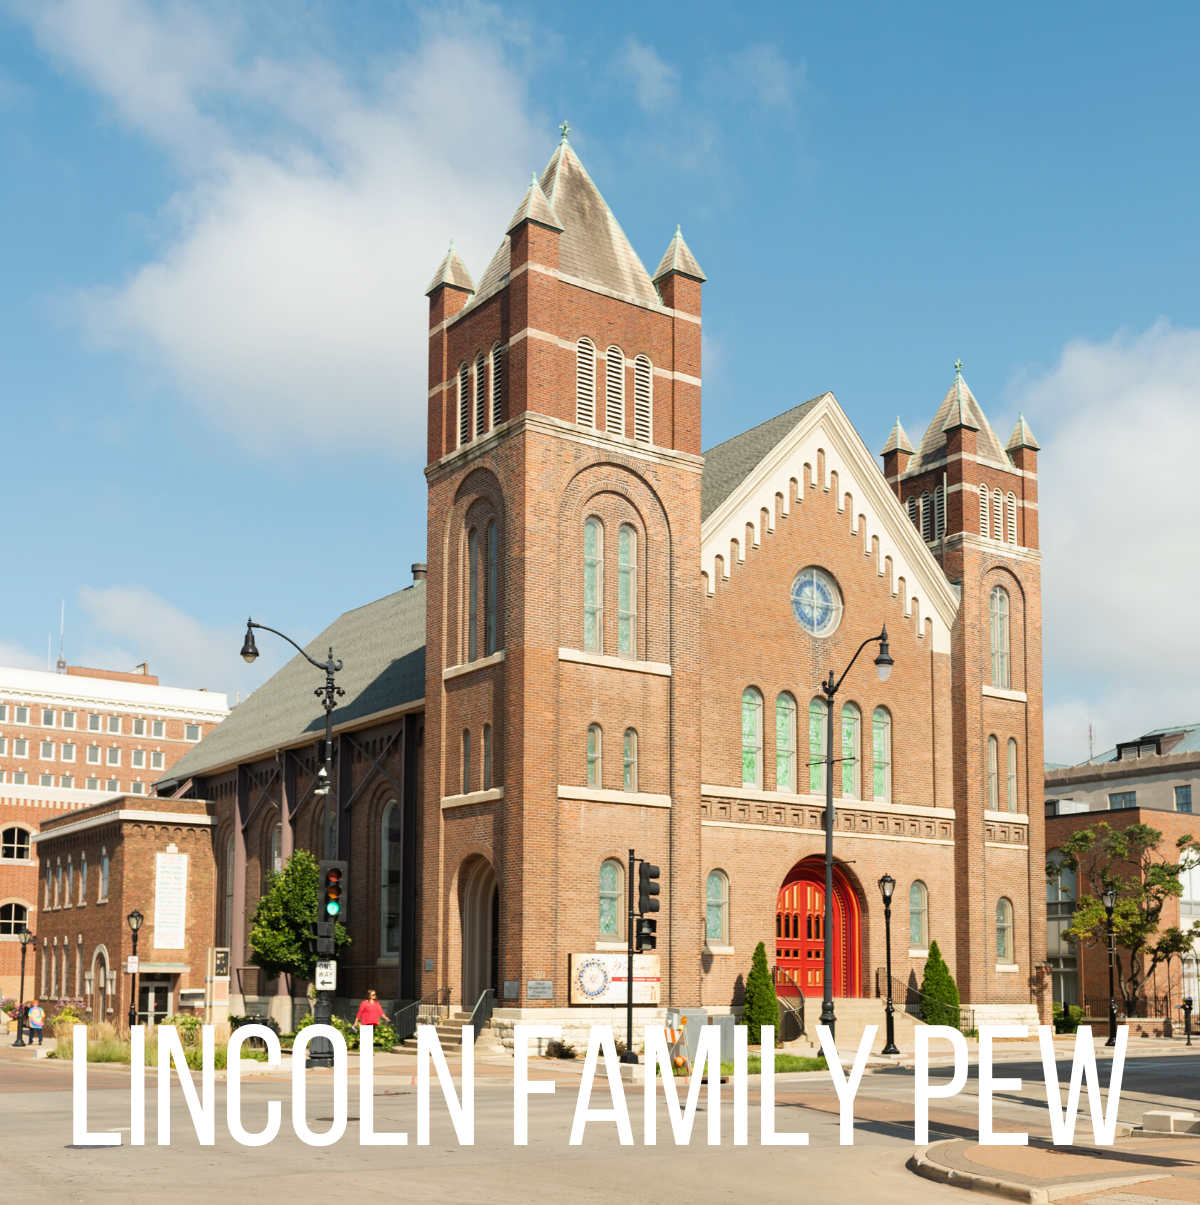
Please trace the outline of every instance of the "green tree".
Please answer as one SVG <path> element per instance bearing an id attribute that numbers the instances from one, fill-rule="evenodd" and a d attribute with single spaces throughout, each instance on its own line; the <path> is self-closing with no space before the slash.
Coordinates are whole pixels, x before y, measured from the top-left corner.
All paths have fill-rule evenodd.
<path id="1" fill-rule="evenodd" d="M 753 956 L 752 967 L 746 982 L 744 997 L 743 1023 L 748 1026 L 748 1043 L 754 1045 L 761 1043 L 761 1026 L 776 1026 L 778 1022 L 778 1003 L 775 988 L 768 965 L 765 944 L 759 941 Z"/>
<path id="2" fill-rule="evenodd" d="M 960 1001 L 957 987 L 935 939 L 931 943 L 920 990 L 922 994 L 922 1020 L 929 1025 L 943 1025 L 960 1028 Z"/>
<path id="3" fill-rule="evenodd" d="M 1062 845 L 1060 859 L 1046 864 L 1047 878 L 1056 878 L 1064 865 L 1076 874 L 1078 897 L 1071 924 L 1064 934 L 1073 944 L 1107 947 L 1107 916 L 1100 897 L 1109 887 L 1118 893 L 1113 918 L 1117 990 L 1127 1015 L 1134 1015 L 1146 983 L 1159 965 L 1168 965 L 1171 957 L 1190 953 L 1194 939 L 1200 935 L 1200 921 L 1193 921 L 1186 930 L 1173 925 L 1160 932 L 1161 913 L 1168 899 L 1182 895 L 1181 872 L 1200 861 L 1200 842 L 1185 834 L 1176 840 L 1177 861 L 1158 851 L 1163 839 L 1162 832 L 1140 822 L 1118 829 L 1103 821 L 1075 833 Z"/>
<path id="4" fill-rule="evenodd" d="M 282 871 L 270 875 L 266 892 L 260 899 L 253 917 L 249 940 L 251 948 L 250 962 L 264 971 L 268 979 L 274 979 L 282 973 L 308 980 L 313 979 L 317 956 L 307 951 L 305 942 L 311 935 L 310 925 L 317 919 L 320 883 L 318 862 L 307 850 L 296 850 Z M 336 952 L 339 956 L 352 941 L 341 922 L 337 921 L 335 929 Z"/>

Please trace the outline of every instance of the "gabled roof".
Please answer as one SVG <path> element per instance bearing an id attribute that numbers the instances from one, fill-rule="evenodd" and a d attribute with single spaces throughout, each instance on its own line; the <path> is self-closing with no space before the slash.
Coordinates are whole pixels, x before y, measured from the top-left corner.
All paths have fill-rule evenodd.
<path id="1" fill-rule="evenodd" d="M 475 292 L 475 284 L 458 253 L 452 240 L 446 255 L 425 292 L 427 296 L 441 285 L 446 284 L 470 292 Z"/>
<path id="2" fill-rule="evenodd" d="M 980 458 L 1006 465 L 1012 463 L 966 382 L 959 371 L 928 428 L 917 452 L 906 471 L 907 476 L 931 466 L 943 458 L 946 441 L 946 431 L 956 426 L 965 425 L 977 430 L 977 450 Z"/>
<path id="3" fill-rule="evenodd" d="M 720 505 L 754 470 L 764 459 L 800 422 L 809 411 L 826 395 L 822 394 L 719 445 L 706 452 L 701 484 L 701 521 L 706 520 Z"/>
<path id="4" fill-rule="evenodd" d="M 1040 446 L 1025 420 L 1021 412 L 1011 437 L 1006 446 L 1006 450 L 1011 451 L 1024 446 L 1035 450 L 1040 450 Z"/>
<path id="5" fill-rule="evenodd" d="M 702 282 L 707 279 L 701 268 L 682 237 L 681 228 L 677 225 L 676 231 L 653 277 L 654 284 L 671 273 L 680 273 Z"/>
<path id="6" fill-rule="evenodd" d="M 906 452 L 911 454 L 914 450 L 901 424 L 899 416 L 897 416 L 896 421 L 887 441 L 880 454 L 885 455 L 894 451 Z"/>
<path id="7" fill-rule="evenodd" d="M 523 222 L 532 221 L 551 230 L 561 232 L 563 227 L 541 188 L 534 173 L 529 187 L 515 215 L 506 228 L 506 235 L 511 235 L 512 231 Z"/>
<path id="8" fill-rule="evenodd" d="M 345 613 L 305 648 L 312 657 L 324 660 L 330 647 L 344 665 L 336 681 L 346 692 L 333 714 L 336 727 L 422 699 L 425 687 L 425 581 L 418 581 L 411 587 Z M 313 691 L 324 682 L 319 671 L 298 654 L 229 714 L 213 731 L 179 760 L 159 782 L 178 782 L 235 765 L 324 734 L 324 712 Z"/>

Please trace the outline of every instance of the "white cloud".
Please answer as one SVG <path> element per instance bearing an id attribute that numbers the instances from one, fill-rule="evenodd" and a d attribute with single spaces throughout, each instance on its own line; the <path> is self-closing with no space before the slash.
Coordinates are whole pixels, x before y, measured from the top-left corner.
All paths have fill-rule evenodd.
<path id="1" fill-rule="evenodd" d="M 214 426 L 265 452 L 300 439 L 314 444 L 424 448 L 426 389 L 426 285 L 452 236 L 478 280 L 501 239 L 503 222 L 519 200 L 528 171 L 549 153 L 551 138 L 536 139 L 527 115 L 524 85 L 506 63 L 504 34 L 481 5 L 468 23 L 443 10 L 440 25 L 427 23 L 412 56 L 392 59 L 371 93 L 357 89 L 316 53 L 284 60 L 252 55 L 237 20 L 218 19 L 196 4 L 151 5 L 147 0 L 45 0 L 23 10 L 42 46 L 107 100 L 119 118 L 170 155 L 186 181 L 160 218 L 167 233 L 150 261 L 117 286 L 88 290 L 77 301 L 87 332 L 97 345 L 133 353 L 168 371 L 182 393 Z"/>
<path id="2" fill-rule="evenodd" d="M 639 105 L 647 113 L 654 113 L 675 99 L 678 94 L 679 70 L 661 59 L 654 47 L 642 44 L 633 38 L 629 38 L 619 62 L 625 73 L 633 80 Z"/>
<path id="3" fill-rule="evenodd" d="M 8 640 L 0 640 L 0 667 L 39 670 L 46 670 L 46 662 L 36 654 L 30 652 L 22 646 Z"/>
<path id="4" fill-rule="evenodd" d="M 762 106 L 768 108 L 786 108 L 792 104 L 795 92 L 804 86 L 807 78 L 804 63 L 790 64 L 775 45 L 763 44 L 750 47 L 733 57 L 734 74 L 741 90 L 748 92 Z"/>
<path id="5" fill-rule="evenodd" d="M 1200 576 L 1195 527 L 1200 511 L 1200 476 L 1195 469 L 1200 446 L 1200 330 L 1179 329 L 1162 320 L 1142 334 L 1121 333 L 1105 343 L 1071 342 L 1052 371 L 1023 387 L 1019 401 L 1045 448 L 1039 459 L 1047 760 L 1073 763 L 1087 756 L 1087 720 L 1096 724 L 1096 753 L 1163 724 L 1200 721 L 1200 628 L 1195 620 Z"/>

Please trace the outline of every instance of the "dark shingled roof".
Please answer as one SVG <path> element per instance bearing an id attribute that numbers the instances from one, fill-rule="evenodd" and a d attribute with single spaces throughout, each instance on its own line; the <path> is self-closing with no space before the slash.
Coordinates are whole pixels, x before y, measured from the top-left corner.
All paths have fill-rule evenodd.
<path id="1" fill-rule="evenodd" d="M 811 409 L 825 395 L 824 393 L 707 451 L 702 477 L 701 520 L 705 521 L 757 466 L 799 423 Z"/>
<path id="2" fill-rule="evenodd" d="M 323 662 L 331 645 L 335 656 L 344 662 L 336 681 L 346 692 L 333 714 L 336 726 L 422 699 L 425 687 L 425 618 L 426 582 L 418 581 L 411 587 L 343 614 L 305 648 L 309 655 Z M 324 734 L 324 712 L 313 692 L 325 682 L 321 673 L 297 654 L 170 769 L 160 782 L 176 782 L 229 767 L 266 750 L 284 748 Z"/>

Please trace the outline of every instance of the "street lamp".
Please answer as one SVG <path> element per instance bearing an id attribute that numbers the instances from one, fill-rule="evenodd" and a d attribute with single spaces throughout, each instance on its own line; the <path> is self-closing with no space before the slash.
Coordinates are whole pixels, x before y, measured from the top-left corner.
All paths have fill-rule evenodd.
<path id="1" fill-rule="evenodd" d="M 1117 1025 L 1117 1010 L 1115 997 L 1114 980 L 1115 950 L 1113 916 L 1117 893 L 1113 887 L 1109 886 L 1100 895 L 1106 914 L 1106 919 L 1109 959 L 1109 1036 L 1106 1046 L 1111 1047 L 1116 1045 Z"/>
<path id="2" fill-rule="evenodd" d="M 21 949 L 20 987 L 17 1005 L 18 1028 L 16 1041 L 13 1043 L 14 1047 L 22 1047 L 26 1045 L 23 1037 L 24 1009 L 23 1005 L 25 965 L 27 948 L 34 935 L 24 923 L 18 933 Z"/>
<path id="3" fill-rule="evenodd" d="M 136 1025 L 137 1007 L 137 955 L 138 935 L 144 919 L 141 913 L 136 909 L 127 916 L 127 922 L 132 934 L 132 955 L 135 969 L 131 971 L 131 996 L 128 1017 L 130 1031 Z"/>
<path id="4" fill-rule="evenodd" d="M 894 1007 L 892 995 L 892 973 L 890 923 L 891 913 L 891 903 L 896 884 L 891 875 L 886 873 L 877 881 L 884 903 L 886 950 L 887 1000 L 886 1008 L 887 1042 L 881 1054 L 898 1054 L 899 1050 L 894 1041 Z"/>
<path id="5" fill-rule="evenodd" d="M 880 636 L 869 638 L 860 645 L 841 676 L 835 680 L 834 671 L 830 669 L 828 679 L 820 685 L 827 701 L 825 778 L 826 796 L 825 823 L 825 893 L 824 908 L 823 993 L 822 1010 L 819 1023 L 829 1027 L 831 1038 L 835 1036 L 835 1017 L 833 1004 L 831 972 L 833 948 L 833 844 L 834 822 L 833 791 L 833 736 L 834 696 L 864 648 L 873 643 L 879 643 L 880 649 L 875 664 L 880 681 L 888 681 L 894 661 L 889 652 L 888 634 L 884 625 Z"/>

